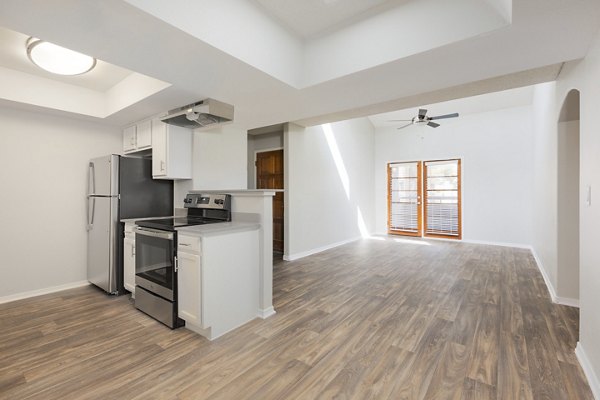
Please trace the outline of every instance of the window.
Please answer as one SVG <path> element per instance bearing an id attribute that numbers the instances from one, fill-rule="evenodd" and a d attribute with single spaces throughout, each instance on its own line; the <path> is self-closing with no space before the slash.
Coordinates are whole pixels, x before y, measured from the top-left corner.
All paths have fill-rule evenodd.
<path id="1" fill-rule="evenodd" d="M 459 159 L 445 160 L 389 163 L 388 168 L 388 232 L 392 234 L 415 236 L 441 237 L 461 239 L 461 180 L 460 176 L 461 164 Z"/>
<path id="2" fill-rule="evenodd" d="M 457 238 L 461 239 L 461 232 L 460 187 L 460 160 L 446 160 L 442 161 L 428 161 L 424 162 L 424 177 L 425 206 L 424 210 L 425 232 L 425 236 L 433 236 Z"/>
<path id="3" fill-rule="evenodd" d="M 388 225 L 390 233 L 394 233 L 415 236 L 421 236 L 421 214 L 420 210 L 421 200 L 421 162 L 406 162 L 388 164 Z"/>

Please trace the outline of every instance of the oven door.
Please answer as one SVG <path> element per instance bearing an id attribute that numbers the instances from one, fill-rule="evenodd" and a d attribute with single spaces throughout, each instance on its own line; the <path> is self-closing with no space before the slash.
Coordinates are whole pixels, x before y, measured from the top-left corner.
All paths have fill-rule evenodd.
<path id="1" fill-rule="evenodd" d="M 136 285 L 141 287 L 167 300 L 174 301 L 175 285 L 175 271 L 174 267 L 175 253 L 174 232 L 164 231 L 154 229 L 137 227 L 136 232 L 136 253 L 135 268 L 136 272 L 135 281 Z"/>

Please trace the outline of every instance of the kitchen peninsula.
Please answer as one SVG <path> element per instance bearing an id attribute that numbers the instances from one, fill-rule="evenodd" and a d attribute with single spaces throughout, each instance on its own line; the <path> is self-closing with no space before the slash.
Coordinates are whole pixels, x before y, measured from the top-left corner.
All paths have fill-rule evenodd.
<path id="1" fill-rule="evenodd" d="M 273 285 L 273 226 L 272 205 L 273 197 L 278 190 L 272 189 L 263 190 L 251 189 L 246 190 L 242 189 L 236 189 L 232 190 L 220 189 L 204 190 L 192 189 L 189 193 L 205 193 L 207 194 L 218 193 L 230 194 L 232 198 L 232 222 L 241 222 L 256 223 L 260 224 L 258 235 L 259 261 L 259 317 L 266 318 L 275 314 L 272 301 Z"/>

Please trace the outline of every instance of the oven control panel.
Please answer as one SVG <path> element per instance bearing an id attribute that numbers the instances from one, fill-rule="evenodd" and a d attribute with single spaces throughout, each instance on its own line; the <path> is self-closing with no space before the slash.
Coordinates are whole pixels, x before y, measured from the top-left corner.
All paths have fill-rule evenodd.
<path id="1" fill-rule="evenodd" d="M 231 210 L 231 196 L 227 194 L 204 194 L 188 193 L 184 201 L 184 207 L 187 208 L 212 209 L 227 210 Z"/>

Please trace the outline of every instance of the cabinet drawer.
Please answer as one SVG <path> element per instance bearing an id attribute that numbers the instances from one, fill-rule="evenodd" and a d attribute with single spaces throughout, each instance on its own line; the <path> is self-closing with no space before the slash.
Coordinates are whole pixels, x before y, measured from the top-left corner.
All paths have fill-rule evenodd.
<path id="1" fill-rule="evenodd" d="M 198 237 L 182 235 L 178 235 L 178 251 L 189 251 L 200 252 L 200 238 Z"/>

